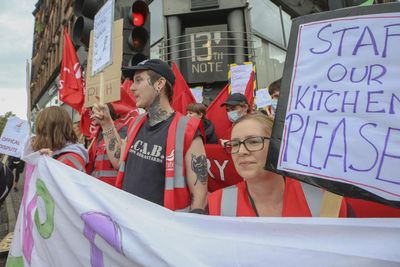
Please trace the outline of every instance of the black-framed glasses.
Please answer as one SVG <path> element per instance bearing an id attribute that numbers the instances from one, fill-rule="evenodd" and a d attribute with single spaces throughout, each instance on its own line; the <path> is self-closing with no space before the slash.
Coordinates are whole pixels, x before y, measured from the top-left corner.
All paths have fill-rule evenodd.
<path id="1" fill-rule="evenodd" d="M 244 141 L 234 140 L 228 141 L 224 143 L 224 147 L 225 151 L 229 154 L 234 154 L 238 153 L 240 149 L 240 145 L 243 144 L 247 151 L 252 152 L 258 151 L 263 149 L 264 147 L 265 140 L 269 140 L 270 138 L 269 137 L 259 136 L 252 136 L 254 137 L 249 137 L 243 140 Z"/>

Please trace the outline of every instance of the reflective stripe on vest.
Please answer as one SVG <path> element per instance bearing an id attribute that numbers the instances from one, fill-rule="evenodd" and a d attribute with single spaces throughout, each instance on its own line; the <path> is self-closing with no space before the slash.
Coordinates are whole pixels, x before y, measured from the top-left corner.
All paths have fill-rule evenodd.
<path id="1" fill-rule="evenodd" d="M 74 156 L 70 155 L 63 155 L 60 157 L 56 159 L 64 163 L 64 160 L 69 160 L 74 165 L 77 170 L 84 171 L 84 166 L 82 166 L 81 162 L 78 161 Z"/>
<path id="2" fill-rule="evenodd" d="M 324 191 L 321 189 L 315 186 L 313 186 L 303 182 L 300 182 L 307 204 L 312 215 L 312 217 L 319 217 L 322 204 L 323 197 Z"/>
<path id="3" fill-rule="evenodd" d="M 312 217 L 319 217 L 323 199 L 324 191 L 317 187 L 310 185 L 306 183 L 300 182 L 308 206 L 311 213 Z M 235 185 L 222 189 L 221 206 L 221 216 L 236 216 L 237 212 L 238 191 L 238 187 Z"/>
<path id="4" fill-rule="evenodd" d="M 237 213 L 237 209 L 238 191 L 238 187 L 234 185 L 233 186 L 227 187 L 222 190 L 221 205 L 221 216 L 228 216 L 235 217 Z"/>
<path id="5" fill-rule="evenodd" d="M 184 167 L 184 141 L 185 129 L 190 118 L 186 117 L 181 117 L 181 118 L 178 123 L 176 131 L 175 141 L 174 158 L 174 188 L 182 188 L 186 187 L 186 178 L 183 173 Z M 166 179 L 166 184 L 169 179 Z M 166 189 L 168 189 L 167 186 Z"/>
<path id="6" fill-rule="evenodd" d="M 109 160 L 108 155 L 106 154 L 99 154 L 101 155 L 97 155 L 95 160 L 98 161 Z"/>
<path id="7" fill-rule="evenodd" d="M 118 171 L 116 170 L 99 170 L 92 172 L 92 176 L 97 177 L 115 177 L 117 175 Z"/>

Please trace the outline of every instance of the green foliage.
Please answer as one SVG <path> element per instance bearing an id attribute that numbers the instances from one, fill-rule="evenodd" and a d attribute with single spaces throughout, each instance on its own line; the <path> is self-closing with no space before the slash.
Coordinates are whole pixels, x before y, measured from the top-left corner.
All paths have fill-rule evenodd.
<path id="1" fill-rule="evenodd" d="M 0 137 L 2 133 L 7 122 L 10 117 L 15 116 L 15 114 L 14 114 L 10 111 L 8 112 L 4 113 L 6 114 L 0 116 Z"/>

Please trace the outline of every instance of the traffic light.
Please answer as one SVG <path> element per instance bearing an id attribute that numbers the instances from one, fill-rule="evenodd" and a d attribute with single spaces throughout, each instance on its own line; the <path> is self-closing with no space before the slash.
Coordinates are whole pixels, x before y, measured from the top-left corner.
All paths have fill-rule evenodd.
<path id="1" fill-rule="evenodd" d="M 98 11 L 102 6 L 105 2 L 102 0 L 74 0 L 74 11 L 76 16 L 78 16 L 74 24 L 73 29 L 73 33 L 72 38 L 74 43 L 79 45 L 83 45 L 87 48 L 89 47 L 90 33 L 94 26 L 94 17 Z"/>
<path id="2" fill-rule="evenodd" d="M 128 11 L 124 18 L 123 41 L 123 60 L 122 65 L 123 67 L 136 65 L 140 62 L 146 59 L 150 59 L 150 15 L 149 8 L 146 2 L 142 0 L 136 0 L 128 10 Z"/>

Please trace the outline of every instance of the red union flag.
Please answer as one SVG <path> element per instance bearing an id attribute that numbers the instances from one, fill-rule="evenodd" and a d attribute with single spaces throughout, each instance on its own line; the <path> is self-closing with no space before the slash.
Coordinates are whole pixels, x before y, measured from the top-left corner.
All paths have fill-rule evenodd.
<path id="1" fill-rule="evenodd" d="M 64 41 L 63 54 L 60 73 L 60 79 L 59 96 L 61 101 L 70 106 L 76 110 L 80 113 L 84 102 L 84 79 L 83 81 L 81 66 L 78 60 L 75 49 L 70 38 L 66 26 L 64 29 Z"/>
<path id="2" fill-rule="evenodd" d="M 196 101 L 184 78 L 175 63 L 172 63 L 172 70 L 175 76 L 175 83 L 173 89 L 173 97 L 172 106 L 174 110 L 179 112 L 183 114 L 186 114 L 186 106 L 192 103 L 195 103 Z"/>

